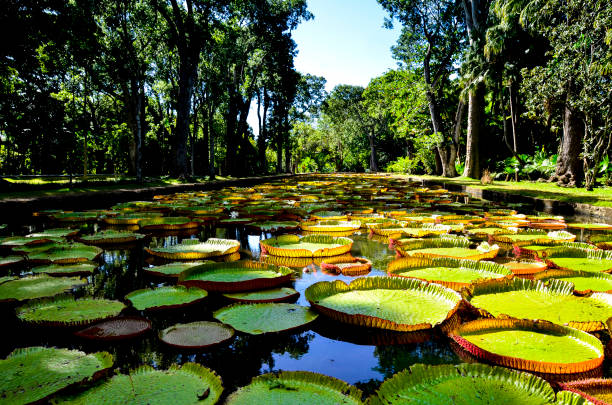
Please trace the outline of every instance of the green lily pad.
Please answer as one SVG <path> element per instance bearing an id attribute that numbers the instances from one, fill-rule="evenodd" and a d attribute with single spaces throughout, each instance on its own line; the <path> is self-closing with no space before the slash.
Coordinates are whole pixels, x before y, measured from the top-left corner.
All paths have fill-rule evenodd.
<path id="1" fill-rule="evenodd" d="M 38 347 L 29 347 L 22 349 L 16 349 L 5 359 L 0 361 L 0 373 L 2 377 L 0 381 L 0 397 L 3 403 L 12 404 L 25 404 L 37 402 L 41 402 L 55 393 L 70 386 L 94 379 L 103 372 L 113 366 L 113 356 L 106 352 L 100 352 L 89 354 L 75 350 Z"/>
<path id="2" fill-rule="evenodd" d="M 43 275 L 39 276 L 32 276 L 6 282 L 0 285 L 0 302 L 7 301 L 19 301 L 47 297 L 51 297 L 67 291 L 73 288 L 87 284 L 87 280 L 76 277 L 63 277 L 61 278 Z"/>
<path id="3" fill-rule="evenodd" d="M 410 277 L 440 283 L 450 288 L 458 290 L 470 284 L 487 279 L 496 279 L 510 276 L 512 272 L 504 266 L 496 263 L 490 262 L 466 260 L 460 260 L 448 258 L 400 258 L 389 263 L 387 271 L 390 276 Z"/>
<path id="4" fill-rule="evenodd" d="M 138 225 L 145 230 L 159 230 L 182 229 L 196 228 L 200 226 L 202 222 L 186 217 L 158 217 L 152 218 L 145 219 L 138 221 Z"/>
<path id="5" fill-rule="evenodd" d="M 573 284 L 576 291 L 585 293 L 593 291 L 600 292 L 612 292 L 612 275 L 604 273 L 584 272 L 568 270 L 549 270 L 533 276 L 535 280 L 546 281 L 553 279 L 559 279 Z"/>
<path id="6" fill-rule="evenodd" d="M 604 322 L 612 315 L 612 296 L 608 294 L 595 293 L 588 297 L 578 297 L 573 295 L 573 284 L 555 280 L 546 285 L 539 281 L 515 278 L 511 280 L 493 281 L 474 285 L 471 292 L 467 299 L 473 306 L 495 317 L 504 316 L 520 319 L 541 319 L 562 325 L 566 325 L 590 332 L 605 328 Z"/>
<path id="7" fill-rule="evenodd" d="M 462 324 L 452 333 L 451 338 L 458 344 L 477 358 L 495 364 L 528 371 L 549 374 L 568 374 L 583 373 L 601 367 L 604 359 L 604 347 L 600 340 L 588 333 L 571 328 L 541 321 L 502 319 L 482 319 Z"/>
<path id="8" fill-rule="evenodd" d="M 307 288 L 305 292 L 305 297 L 316 310 L 331 318 L 342 322 L 377 328 L 404 331 L 410 331 L 428 329 L 441 324 L 452 316 L 457 310 L 461 301 L 461 296 L 456 292 L 437 284 L 429 283 L 414 279 L 390 277 L 367 277 L 355 279 L 348 285 L 339 280 L 331 282 L 318 282 Z"/>
<path id="9" fill-rule="evenodd" d="M 175 262 L 164 265 L 146 268 L 143 270 L 149 274 L 162 277 L 167 277 L 178 278 L 182 272 L 193 267 L 201 265 L 210 262 L 206 261 L 199 261 L 195 262 Z"/>
<path id="10" fill-rule="evenodd" d="M 197 288 L 188 288 L 181 286 L 165 286 L 152 289 L 143 289 L 134 291 L 126 295 L 125 299 L 131 302 L 133 307 L 139 310 L 155 310 L 175 308 L 181 307 L 197 303 L 208 296 L 207 291 Z"/>
<path id="11" fill-rule="evenodd" d="M 301 238 L 296 235 L 281 235 L 281 236 L 260 241 L 260 247 L 263 254 L 269 254 L 274 256 L 291 257 L 322 257 L 335 256 L 349 252 L 353 243 L 351 239 L 343 237 L 334 237 L 326 235 L 311 235 Z"/>
<path id="12" fill-rule="evenodd" d="M 101 213 L 94 211 L 84 211 L 82 212 L 66 212 L 58 213 L 51 215 L 52 219 L 61 222 L 74 222 L 74 223 L 95 221 Z"/>
<path id="13" fill-rule="evenodd" d="M 606 378 L 591 378 L 587 379 L 566 382 L 560 383 L 560 389 L 565 390 L 558 392 L 557 397 L 560 405 L 603 405 L 612 403 L 612 379 Z"/>
<path id="14" fill-rule="evenodd" d="M 149 248 L 145 249 L 149 254 L 171 260 L 196 260 L 228 255 L 237 252 L 240 247 L 240 242 L 235 240 L 213 238 L 209 238 L 205 243 L 194 239 L 185 239 L 179 244 L 164 248 Z"/>
<path id="15" fill-rule="evenodd" d="M 63 238 L 77 235 L 80 231 L 78 229 L 62 228 L 54 228 L 52 229 L 47 229 L 37 232 L 26 235 L 26 238 L 38 238 L 36 239 L 43 238 Z"/>
<path id="16" fill-rule="evenodd" d="M 20 264 L 26 260 L 21 256 L 7 256 L 5 257 L 0 257 L 0 268 L 6 268 L 14 266 Z"/>
<path id="17" fill-rule="evenodd" d="M 280 231 L 297 229 L 300 223 L 293 221 L 262 221 L 260 222 L 252 222 L 247 225 L 250 227 L 256 229 L 262 232 L 273 232 Z"/>
<path id="18" fill-rule="evenodd" d="M 104 230 L 91 235 L 85 235 L 78 238 L 79 241 L 86 244 L 98 246 L 103 245 L 108 245 L 130 243 L 144 239 L 146 235 L 130 232 L 125 232 L 113 230 Z"/>
<path id="19" fill-rule="evenodd" d="M 236 304 L 222 308 L 214 312 L 213 316 L 220 321 L 227 324 L 240 331 L 254 335 L 275 332 L 279 332 L 297 328 L 305 325 L 315 320 L 319 315 L 306 307 L 294 304 L 280 303 L 265 303 L 263 304 Z"/>
<path id="20" fill-rule="evenodd" d="M 64 296 L 30 301 L 15 310 L 17 317 L 23 321 L 30 323 L 52 326 L 69 326 L 86 325 L 98 321 L 116 316 L 125 308 L 124 304 L 118 301 L 104 299 L 90 298 L 75 299 L 74 297 L 65 297 Z"/>
<path id="21" fill-rule="evenodd" d="M 576 229 L 597 230 L 610 230 L 612 229 L 612 225 L 603 223 L 568 223 L 567 228 Z"/>
<path id="22" fill-rule="evenodd" d="M 556 267 L 569 270 L 593 272 L 600 272 L 607 271 L 612 269 L 612 252 L 608 251 L 601 251 L 577 249 L 566 248 L 564 249 L 560 249 L 550 252 L 546 257 L 547 261 L 552 262 Z"/>
<path id="23" fill-rule="evenodd" d="M 118 317 L 97 323 L 74 333 L 78 337 L 90 340 L 109 341 L 113 341 L 134 338 L 143 335 L 151 329 L 151 322 L 147 319 L 136 317 Z"/>
<path id="24" fill-rule="evenodd" d="M 29 260 L 35 263 L 71 264 L 85 262 L 94 260 L 102 254 L 102 250 L 94 246 L 89 246 L 78 243 L 66 244 L 54 246 L 49 249 L 28 255 Z"/>
<path id="25" fill-rule="evenodd" d="M 135 213 L 113 216 L 107 217 L 102 218 L 103 222 L 109 225 L 137 225 L 139 221 L 150 218 L 162 217 L 160 216 L 164 215 L 160 212 L 139 212 Z"/>
<path id="26" fill-rule="evenodd" d="M 215 322 L 200 321 L 186 324 L 177 324 L 165 329 L 160 332 L 160 340 L 173 347 L 195 349 L 201 349 L 220 344 L 229 340 L 234 336 L 234 330 L 227 325 Z"/>
<path id="27" fill-rule="evenodd" d="M 119 374 L 81 393 L 58 398 L 53 402 L 57 404 L 92 405 L 102 404 L 107 405 L 162 405 L 166 404 L 181 405 L 189 405 L 193 404 L 212 405 L 217 402 L 223 390 L 221 379 L 214 371 L 195 363 L 187 363 L 180 366 L 173 365 L 167 370 L 156 370 L 148 366 L 143 366 L 133 371 L 129 375 Z"/>
<path id="28" fill-rule="evenodd" d="M 247 303 L 265 303 L 285 301 L 291 300 L 299 296 L 298 292 L 292 288 L 283 287 L 258 291 L 254 291 L 226 294 L 222 294 L 227 298 L 233 301 Z"/>
<path id="29" fill-rule="evenodd" d="M 87 275 L 92 274 L 98 265 L 89 263 L 78 263 L 76 264 L 71 264 L 67 265 L 55 264 L 34 267 L 31 271 L 35 274 L 47 274 L 53 276 Z"/>
<path id="30" fill-rule="evenodd" d="M 254 290 L 274 287 L 289 282 L 294 273 L 290 268 L 246 260 L 226 263 L 214 263 L 204 264 L 187 270 L 182 273 L 179 278 L 179 283 L 188 286 L 193 286 L 210 291 L 231 292 Z"/>
<path id="31" fill-rule="evenodd" d="M 483 364 L 440 365 L 434 366 L 416 364 L 384 381 L 377 392 L 369 398 L 369 404 L 374 405 L 417 404 L 440 405 L 452 404 L 457 405 L 502 404 L 532 405 L 555 404 L 555 394 L 551 386 L 544 380 L 533 375 L 515 371 L 500 367 L 493 367 Z"/>
<path id="32" fill-rule="evenodd" d="M 358 389 L 340 380 L 317 373 L 302 371 L 283 371 L 285 372 L 265 374 L 254 378 L 250 384 L 239 389 L 228 397 L 226 401 L 226 405 L 275 404 L 314 404 L 323 405 L 350 404 L 359 405 L 363 403 L 361 399 L 363 393 Z"/>

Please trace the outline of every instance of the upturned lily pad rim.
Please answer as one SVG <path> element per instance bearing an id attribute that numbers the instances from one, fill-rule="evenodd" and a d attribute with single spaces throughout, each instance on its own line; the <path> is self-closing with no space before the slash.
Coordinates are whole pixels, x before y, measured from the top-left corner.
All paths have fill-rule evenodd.
<path id="1" fill-rule="evenodd" d="M 608 403 L 597 398 L 595 394 L 588 392 L 592 390 L 598 391 L 603 390 L 612 393 L 612 379 L 608 378 L 592 378 L 580 380 L 560 383 L 560 390 L 572 392 L 581 396 L 595 405 L 607 405 Z"/>
<path id="2" fill-rule="evenodd" d="M 195 304 L 205 299 L 208 295 L 208 291 L 198 288 L 179 285 L 174 286 L 165 286 L 135 290 L 129 293 L 124 297 L 135 309 L 143 311 L 153 311 L 170 309 L 179 308 Z M 184 293 L 190 293 L 188 292 L 198 293 L 200 296 L 189 301 L 174 304 L 154 305 L 143 307 L 136 307 L 133 301 L 134 298 L 144 294 L 149 294 L 157 291 L 161 293 L 168 291 L 169 292 L 175 291 L 177 294 Z"/>
<path id="3" fill-rule="evenodd" d="M 420 239 L 408 240 L 407 242 L 399 244 L 394 244 L 397 253 L 403 257 L 413 256 L 418 257 L 437 257 L 456 258 L 466 260 L 475 260 L 492 259 L 496 257 L 499 251 L 499 248 L 484 252 L 474 249 L 469 248 L 471 242 L 465 238 L 461 237 L 440 237 L 442 238 Z M 448 255 L 444 253 L 426 252 L 414 252 L 423 249 L 436 249 L 438 248 L 442 249 L 447 248 L 464 248 L 475 253 L 460 258 Z M 390 239 L 390 245 L 393 243 Z"/>
<path id="4" fill-rule="evenodd" d="M 607 273 L 601 273 L 580 271 L 559 269 L 550 269 L 537 274 L 532 278 L 535 280 L 546 282 L 553 279 L 563 280 L 565 278 L 591 278 L 600 279 L 612 282 L 612 275 Z M 588 290 L 574 290 L 574 293 L 578 295 L 588 295 L 596 290 L 586 289 Z M 603 291 L 596 291 L 599 292 L 612 293 L 612 286 L 609 290 Z"/>
<path id="5" fill-rule="evenodd" d="M 350 401 L 356 404 L 363 404 L 362 399 L 363 393 L 358 388 L 339 379 L 318 373 L 306 371 L 281 371 L 276 373 L 269 373 L 260 375 L 253 378 L 247 386 L 241 387 L 228 396 L 225 403 L 226 405 L 239 404 L 241 392 L 251 386 L 261 384 L 268 386 L 267 382 L 278 381 L 281 385 L 283 380 L 291 380 L 311 384 L 322 388 L 326 391 L 331 390 L 343 395 Z"/>
<path id="6" fill-rule="evenodd" d="M 197 244 L 206 244 L 219 247 L 219 250 L 215 250 L 207 252 L 198 251 L 193 249 L 189 251 L 189 246 L 194 244 L 180 244 L 185 249 L 180 250 L 169 248 L 145 248 L 146 252 L 152 255 L 171 260 L 197 260 L 215 257 L 226 256 L 236 252 L 240 249 L 240 242 L 236 240 L 214 238 L 210 238 L 203 242 Z"/>
<path id="7" fill-rule="evenodd" d="M 480 319 L 462 324 L 450 334 L 450 338 L 465 350 L 477 358 L 502 366 L 532 372 L 547 374 L 575 374 L 590 371 L 601 367 L 604 359 L 604 350 L 601 341 L 592 335 L 574 328 L 559 325 L 546 321 L 537 321 L 513 319 Z M 552 333 L 558 335 L 568 336 L 581 343 L 598 349 L 600 356 L 593 359 L 571 363 L 562 363 L 531 360 L 522 358 L 502 355 L 483 349 L 461 336 L 465 333 L 489 330 L 519 330 L 532 331 L 538 333 Z"/>
<path id="8" fill-rule="evenodd" d="M 159 339 L 164 343 L 175 348 L 188 349 L 203 349 L 222 344 L 230 340 L 234 337 L 234 329 L 230 326 L 219 322 L 201 321 L 197 321 L 184 324 L 178 323 L 164 329 L 159 332 Z M 190 328 L 195 326 L 201 327 L 205 330 L 208 328 L 213 328 L 224 331 L 227 335 L 222 338 L 205 344 L 196 345 L 184 344 L 168 341 L 168 335 L 178 329 L 185 328 Z"/>
<path id="9" fill-rule="evenodd" d="M 227 263 L 221 262 L 216 262 L 199 265 L 186 270 L 181 273 L 178 281 L 181 285 L 197 287 L 208 291 L 229 292 L 235 292 L 264 289 L 276 287 L 291 281 L 294 272 L 287 267 L 280 266 L 247 260 L 241 260 Z M 277 275 L 276 277 L 270 278 L 259 277 L 241 281 L 213 281 L 196 278 L 200 276 L 204 277 L 207 273 L 224 269 L 229 272 L 236 271 L 246 271 L 251 270 L 266 271 Z"/>
<path id="10" fill-rule="evenodd" d="M 296 235 L 282 235 L 277 237 L 259 241 L 262 254 L 268 254 L 273 256 L 290 257 L 324 257 L 335 256 L 347 253 L 351 250 L 353 244 L 353 240 L 345 237 L 336 237 L 325 235 L 309 235 L 302 238 Z M 327 248 L 323 248 L 313 251 L 296 248 L 295 249 L 282 247 L 291 244 L 299 245 L 300 242 L 308 243 L 327 244 L 334 247 Z"/>
<path id="11" fill-rule="evenodd" d="M 385 380 L 376 392 L 369 399 L 369 405 L 385 405 L 393 402 L 390 398 L 396 398 L 398 393 L 406 389 L 422 390 L 429 385 L 447 379 L 463 377 L 468 378 L 478 378 L 499 380 L 513 385 L 528 392 L 534 393 L 543 400 L 553 404 L 555 400 L 555 394 L 550 384 L 543 379 L 534 375 L 497 366 L 490 366 L 483 364 L 468 364 L 464 363 L 457 365 L 446 364 L 440 365 L 433 365 L 415 364 Z M 461 387 L 456 387 L 459 392 Z"/>
<path id="12" fill-rule="evenodd" d="M 362 326 L 406 332 L 430 329 L 439 326 L 444 328 L 456 314 L 462 302 L 461 295 L 455 291 L 435 283 L 430 283 L 412 278 L 402 278 L 378 276 L 372 277 L 362 277 L 352 280 L 349 285 L 340 280 L 318 282 L 308 287 L 304 293 L 311 306 L 326 316 L 341 322 Z M 372 315 L 362 314 L 349 314 L 318 304 L 318 301 L 336 294 L 356 290 L 377 290 L 375 289 L 421 290 L 427 293 L 440 296 L 444 299 L 455 302 L 454 306 L 440 322 L 434 325 L 428 323 L 414 324 L 402 324 Z"/>
<path id="13" fill-rule="evenodd" d="M 150 331 L 152 327 L 151 321 L 143 317 L 131 316 L 122 316 L 104 320 L 77 331 L 73 334 L 78 337 L 89 340 L 106 341 L 112 341 L 132 339 L 143 335 Z M 131 333 L 126 334 L 122 334 L 98 336 L 94 335 L 93 331 L 97 328 L 121 321 L 127 321 L 136 324 L 140 324 L 141 328 L 133 330 Z"/>
<path id="14" fill-rule="evenodd" d="M 339 256 L 324 259 L 321 263 L 320 266 L 322 270 L 332 271 L 337 274 L 354 277 L 368 274 L 371 270 L 372 266 L 372 262 L 366 258 L 356 257 L 349 257 Z M 343 264 L 348 264 L 348 266 L 338 266 Z"/>
<path id="15" fill-rule="evenodd" d="M 513 276 L 511 271 L 498 263 L 482 261 L 466 260 L 451 258 L 437 258 L 415 257 L 404 257 L 393 260 L 389 263 L 387 269 L 387 274 L 393 277 L 414 278 L 429 282 L 434 282 L 440 284 L 457 291 L 472 284 L 483 282 L 492 279 L 512 278 Z M 398 274 L 404 271 L 409 270 L 425 269 L 431 267 L 464 268 L 479 271 L 484 271 L 499 274 L 500 277 L 483 279 L 470 283 L 425 279 L 408 275 Z"/>
<path id="16" fill-rule="evenodd" d="M 468 306 L 474 309 L 482 316 L 486 318 L 511 319 L 517 319 L 507 314 L 501 314 L 494 316 L 485 309 L 476 307 L 471 302 L 472 298 L 477 295 L 494 294 L 500 292 L 517 291 L 521 290 L 538 291 L 547 294 L 556 295 L 573 296 L 573 284 L 561 280 L 553 279 L 546 284 L 540 281 L 514 277 L 513 279 L 492 280 L 474 285 L 462 290 L 463 297 Z M 602 330 L 606 328 L 605 321 L 571 321 L 564 325 L 587 332 L 594 332 Z M 580 299 L 596 299 L 612 305 L 612 299 L 609 294 L 601 293 L 595 293 L 588 297 L 584 297 Z"/>

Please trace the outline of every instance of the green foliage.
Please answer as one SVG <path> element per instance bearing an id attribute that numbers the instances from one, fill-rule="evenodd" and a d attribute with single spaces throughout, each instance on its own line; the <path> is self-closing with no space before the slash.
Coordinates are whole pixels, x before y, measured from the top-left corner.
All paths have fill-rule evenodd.
<path id="1" fill-rule="evenodd" d="M 415 173 L 419 163 L 418 160 L 412 159 L 408 157 L 400 157 L 395 161 L 391 163 L 386 167 L 386 171 L 390 172 L 411 174 Z"/>

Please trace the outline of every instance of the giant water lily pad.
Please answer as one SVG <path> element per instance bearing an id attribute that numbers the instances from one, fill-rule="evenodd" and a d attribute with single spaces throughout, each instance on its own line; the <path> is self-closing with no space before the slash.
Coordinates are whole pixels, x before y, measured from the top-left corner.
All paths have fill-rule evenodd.
<path id="1" fill-rule="evenodd" d="M 401 237 L 420 238 L 438 235 L 443 235 L 449 233 L 451 229 L 450 225 L 412 223 L 406 224 L 407 223 L 387 224 L 383 223 L 381 224 L 373 225 L 368 227 L 371 232 L 376 235 L 392 237 Z"/>
<path id="2" fill-rule="evenodd" d="M 287 301 L 297 298 L 300 294 L 292 288 L 286 287 L 282 287 L 280 288 L 276 288 L 264 290 L 243 292 L 227 294 L 222 294 L 227 298 L 233 301 L 247 303 L 265 303 Z"/>
<path id="3" fill-rule="evenodd" d="M 316 373 L 301 371 L 283 371 L 285 372 L 266 374 L 253 378 L 250 384 L 239 389 L 228 397 L 226 401 L 227 405 L 276 404 L 318 404 L 322 405 L 351 404 L 357 405 L 361 404 L 362 392 L 357 388 L 337 379 Z"/>
<path id="4" fill-rule="evenodd" d="M 239 331 L 255 335 L 274 332 L 279 332 L 294 329 L 305 325 L 315 320 L 318 316 L 318 314 L 306 307 L 294 304 L 280 303 L 263 303 L 261 304 L 235 304 L 220 309 L 214 312 L 213 316 L 220 321 L 229 325 Z"/>
<path id="5" fill-rule="evenodd" d="M 537 322 L 525 320 L 503 319 L 481 319 L 463 324 L 451 334 L 451 338 L 463 348 L 480 360 L 512 368 L 548 374 L 570 374 L 586 372 L 600 367 L 604 359 L 604 349 L 600 340 L 585 332 L 576 329 L 541 321 Z"/>
<path id="6" fill-rule="evenodd" d="M 17 317 L 23 321 L 34 324 L 38 324 L 52 326 L 67 326 L 86 325 L 101 320 L 117 316 L 125 307 L 123 303 L 112 300 L 92 298 L 86 298 L 76 299 L 73 297 L 65 297 L 48 298 L 31 301 L 16 309 Z"/>
<path id="7" fill-rule="evenodd" d="M 0 269 L 3 268 L 7 268 L 15 266 L 25 261 L 25 259 L 21 256 L 7 256 L 5 257 L 0 257 Z"/>
<path id="8" fill-rule="evenodd" d="M 214 263 L 204 264 L 187 270 L 182 273 L 179 278 L 179 283 L 188 286 L 193 286 L 211 291 L 232 292 L 255 290 L 275 287 L 290 281 L 293 274 L 292 270 L 286 267 L 281 267 L 264 263 L 245 260 L 227 263 Z"/>
<path id="9" fill-rule="evenodd" d="M 149 274 L 161 277 L 167 277 L 178 278 L 182 272 L 193 267 L 201 265 L 208 262 L 202 261 L 197 262 L 176 262 L 163 265 L 146 268 L 145 267 L 144 271 Z"/>
<path id="10" fill-rule="evenodd" d="M 167 370 L 156 370 L 148 366 L 143 366 L 133 371 L 129 375 L 119 374 L 83 392 L 77 394 L 63 396 L 55 400 L 55 404 L 110 405 L 163 405 L 167 404 L 180 405 L 190 405 L 194 404 L 211 405 L 217 402 L 223 390 L 221 379 L 214 371 L 195 363 L 186 363 L 181 366 L 173 365 Z"/>
<path id="11" fill-rule="evenodd" d="M 301 238 L 296 235 L 284 235 L 260 241 L 261 253 L 275 256 L 290 257 L 326 257 L 339 255 L 349 252 L 353 243 L 351 239 L 343 237 L 334 237 L 326 235 L 311 235 Z"/>
<path id="12" fill-rule="evenodd" d="M 103 251 L 95 246 L 89 246 L 78 243 L 53 246 L 49 249 L 28 255 L 29 260 L 35 263 L 41 263 L 70 264 L 86 262 L 94 260 L 100 256 Z"/>
<path id="13" fill-rule="evenodd" d="M 145 219 L 138 221 L 138 225 L 144 230 L 169 230 L 184 229 L 197 228 L 201 226 L 201 222 L 187 217 L 158 217 L 152 218 Z"/>
<path id="14" fill-rule="evenodd" d="M 237 252 L 240 247 L 240 242 L 235 240 L 213 238 L 209 238 L 206 242 L 202 242 L 192 239 L 183 240 L 181 244 L 175 245 L 165 248 L 147 248 L 146 251 L 152 255 L 172 260 L 196 260 L 228 255 Z"/>
<path id="15" fill-rule="evenodd" d="M 51 395 L 67 387 L 96 378 L 113 365 L 113 356 L 106 352 L 101 352 L 89 354 L 76 350 L 61 349 L 40 347 L 29 347 L 22 349 L 16 349 L 5 359 L 0 361 L 0 401 L 7 404 L 27 404 L 42 401 Z"/>
<path id="16" fill-rule="evenodd" d="M 135 317 L 121 317 L 100 322 L 90 326 L 82 330 L 75 332 L 75 336 L 90 340 L 113 341 L 134 338 L 143 335 L 151 329 L 151 322 L 145 318 Z"/>
<path id="17" fill-rule="evenodd" d="M 400 256 L 427 257 L 441 257 L 473 260 L 492 259 L 496 257 L 499 250 L 498 245 L 490 245 L 486 242 L 481 243 L 476 249 L 469 248 L 470 243 L 467 239 L 459 238 L 437 238 L 433 239 L 400 240 L 396 245 L 396 250 Z"/>
<path id="18" fill-rule="evenodd" d="M 300 223 L 300 228 L 305 231 L 325 233 L 326 232 L 334 233 L 335 232 L 341 232 L 356 231 L 361 228 L 361 221 L 349 221 L 327 220 L 321 221 L 309 221 Z"/>
<path id="19" fill-rule="evenodd" d="M 493 236 L 493 241 L 511 244 L 519 246 L 547 244 L 549 245 L 554 244 L 559 244 L 569 242 L 573 242 L 577 236 L 567 232 L 548 232 L 527 230 L 512 234 L 498 234 Z"/>
<path id="20" fill-rule="evenodd" d="M 146 237 L 145 235 L 141 234 L 124 231 L 108 230 L 104 230 L 91 235 L 85 235 L 78 238 L 79 241 L 85 244 L 98 246 L 122 244 L 135 242 Z"/>
<path id="21" fill-rule="evenodd" d="M 454 314 L 457 310 L 461 301 L 460 295 L 454 291 L 437 284 L 429 283 L 414 279 L 406 279 L 390 277 L 369 277 L 355 279 L 348 285 L 339 280 L 332 282 L 317 282 L 306 289 L 305 294 L 306 298 L 316 310 L 333 319 L 343 322 L 364 326 L 401 331 L 411 331 L 427 329 L 440 325 Z"/>
<path id="22" fill-rule="evenodd" d="M 604 322 L 612 316 L 612 295 L 602 293 L 595 293 L 588 297 L 578 297 L 573 295 L 573 284 L 553 279 L 546 285 L 539 281 L 514 278 L 513 280 L 491 281 L 474 285 L 466 297 L 467 301 L 473 306 L 479 309 L 482 315 L 497 317 L 510 317 L 520 319 L 540 319 L 563 325 L 566 325 L 590 332 L 605 328 Z"/>
<path id="23" fill-rule="evenodd" d="M 444 258 L 430 258 L 410 257 L 408 258 L 399 258 L 389 263 L 387 271 L 390 276 L 394 276 L 414 278 L 439 283 L 455 290 L 458 290 L 471 284 L 485 280 L 502 278 L 511 276 L 512 272 L 500 264 L 490 262 Z"/>
<path id="24" fill-rule="evenodd" d="M 295 230 L 299 227 L 299 223 L 295 221 L 261 221 L 255 222 L 248 223 L 248 227 L 253 228 L 259 231 L 264 232 L 275 232 Z"/>
<path id="25" fill-rule="evenodd" d="M 32 276 L 10 281 L 0 284 L 0 302 L 7 301 L 21 301 L 38 298 L 49 297 L 63 293 L 73 288 L 87 284 L 87 280 L 76 277 L 51 277 L 44 275 L 39 276 Z"/>
<path id="26" fill-rule="evenodd" d="M 513 274 L 523 276 L 532 276 L 535 274 L 542 272 L 546 270 L 548 266 L 544 262 L 538 261 L 526 261 L 522 260 L 520 261 L 512 261 L 504 263 L 503 265 L 512 271 Z"/>
<path id="27" fill-rule="evenodd" d="M 574 404 L 583 405 L 588 405 L 592 404 L 599 405 L 604 405 L 612 403 L 612 379 L 606 378 L 593 378 L 589 379 L 560 383 L 560 388 L 565 391 L 558 393 L 561 394 L 569 394 L 570 392 L 580 396 L 580 397 L 589 402 L 577 402 Z"/>
<path id="28" fill-rule="evenodd" d="M 163 214 L 159 212 L 139 212 L 137 213 L 133 213 L 121 215 L 106 217 L 101 218 L 104 222 L 109 225 L 119 225 L 123 226 L 128 225 L 137 225 L 139 221 L 146 219 L 151 218 L 161 217 Z"/>
<path id="29" fill-rule="evenodd" d="M 31 271 L 35 274 L 46 274 L 52 276 L 59 276 L 84 275 L 88 275 L 92 273 L 96 269 L 97 265 L 90 263 L 79 263 L 75 264 L 67 264 L 69 265 L 54 264 L 34 267 Z"/>
<path id="30" fill-rule="evenodd" d="M 205 348 L 226 342 L 232 338 L 234 334 L 234 330 L 227 325 L 215 322 L 200 321 L 186 324 L 177 324 L 163 330 L 159 334 L 161 341 L 171 346 L 180 348 L 199 349 Z"/>
<path id="31" fill-rule="evenodd" d="M 126 295 L 125 299 L 131 302 L 132 306 L 138 310 L 154 310 L 176 308 L 194 304 L 206 298 L 208 294 L 207 291 L 197 288 L 187 288 L 183 286 L 165 286 L 152 289 L 143 289 L 134 291 Z"/>
<path id="32" fill-rule="evenodd" d="M 374 405 L 417 404 L 440 405 L 452 404 L 457 405 L 504 404 L 527 405 L 555 404 L 555 394 L 552 388 L 545 380 L 530 374 L 515 371 L 500 367 L 493 367 L 483 364 L 440 365 L 434 366 L 416 364 L 384 381 L 377 392 L 370 399 L 369 404 Z"/>
<path id="33" fill-rule="evenodd" d="M 47 229 L 26 235 L 26 238 L 33 238 L 37 239 L 44 238 L 49 238 L 53 240 L 56 239 L 69 237 L 77 235 L 80 231 L 78 229 L 62 228 L 53 228 L 51 229 Z"/>
<path id="34" fill-rule="evenodd" d="M 372 267 L 372 263 L 368 259 L 343 255 L 324 259 L 321 263 L 320 266 L 323 271 L 334 274 L 341 274 L 347 276 L 356 276 L 365 275 L 369 273 Z"/>
<path id="35" fill-rule="evenodd" d="M 559 249 L 549 253 L 546 257 L 547 262 L 552 263 L 552 267 L 571 270 L 593 272 L 605 272 L 612 270 L 612 252 L 566 248 L 564 249 Z"/>
<path id="36" fill-rule="evenodd" d="M 576 294 L 585 295 L 594 291 L 612 293 L 612 275 L 604 273 L 585 272 L 568 270 L 559 270 L 553 269 L 538 274 L 534 276 L 534 280 L 547 281 L 553 279 L 559 279 L 573 284 Z"/>

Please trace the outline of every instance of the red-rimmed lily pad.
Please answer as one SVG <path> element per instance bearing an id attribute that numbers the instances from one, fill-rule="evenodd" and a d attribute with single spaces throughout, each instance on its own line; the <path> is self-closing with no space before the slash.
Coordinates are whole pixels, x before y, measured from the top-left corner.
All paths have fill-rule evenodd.
<path id="1" fill-rule="evenodd" d="M 209 238 L 205 243 L 195 239 L 185 239 L 180 244 L 171 246 L 166 248 L 149 248 L 145 249 L 149 254 L 171 260 L 198 260 L 221 256 L 229 255 L 236 252 L 240 249 L 240 242 L 235 240 L 213 238 Z"/>
<path id="2" fill-rule="evenodd" d="M 206 348 L 223 343 L 231 339 L 234 335 L 234 331 L 231 327 L 221 323 L 215 322 L 199 321 L 186 324 L 176 324 L 161 331 L 159 335 L 161 341 L 173 347 L 189 349 L 201 349 Z"/>
<path id="3" fill-rule="evenodd" d="M 451 333 L 451 338 L 464 349 L 477 358 L 489 362 L 507 367 L 546 374 L 573 374 L 587 372 L 598 368 L 602 365 L 604 358 L 604 350 L 603 345 L 599 339 L 585 332 L 572 328 L 553 324 L 549 322 L 509 319 L 482 319 L 465 323 Z"/>
<path id="4" fill-rule="evenodd" d="M 196 287 L 210 291 L 230 292 L 234 292 L 272 288 L 281 285 L 290 281 L 294 273 L 291 269 L 264 263 L 245 260 L 226 263 L 210 263 L 190 268 L 182 273 L 179 278 L 179 283 L 183 285 Z"/>
<path id="5" fill-rule="evenodd" d="M 7 269 L 18 265 L 24 262 L 25 261 L 24 257 L 20 256 L 6 256 L 4 257 L 0 257 L 0 269 Z"/>
<path id="6" fill-rule="evenodd" d="M 353 243 L 351 239 L 343 237 L 336 237 L 325 235 L 311 235 L 301 238 L 296 235 L 281 235 L 281 236 L 260 241 L 260 247 L 263 254 L 286 257 L 325 257 L 341 255 L 350 251 Z"/>
<path id="7" fill-rule="evenodd" d="M 564 392 L 568 391 L 579 395 L 594 405 L 608 405 L 612 403 L 612 379 L 606 378 L 594 378 L 588 379 L 561 383 L 560 387 Z"/>
<path id="8" fill-rule="evenodd" d="M 235 329 L 242 332 L 255 335 L 285 331 L 302 327 L 315 320 L 319 315 L 309 308 L 294 304 L 282 303 L 263 303 L 261 304 L 234 304 L 220 309 L 214 312 L 213 316 L 218 320 L 233 327 Z"/>
<path id="9" fill-rule="evenodd" d="M 137 317 L 120 317 L 100 322 L 83 329 L 75 332 L 75 335 L 83 339 L 105 341 L 114 341 L 135 338 L 141 336 L 151 330 L 151 322 L 145 318 Z"/>
<path id="10" fill-rule="evenodd" d="M 324 259 L 320 265 L 321 269 L 327 272 L 335 274 L 340 274 L 352 277 L 366 275 L 371 271 L 372 265 L 371 261 L 365 258 L 355 257 L 350 256 L 348 257 L 342 255 Z"/>

